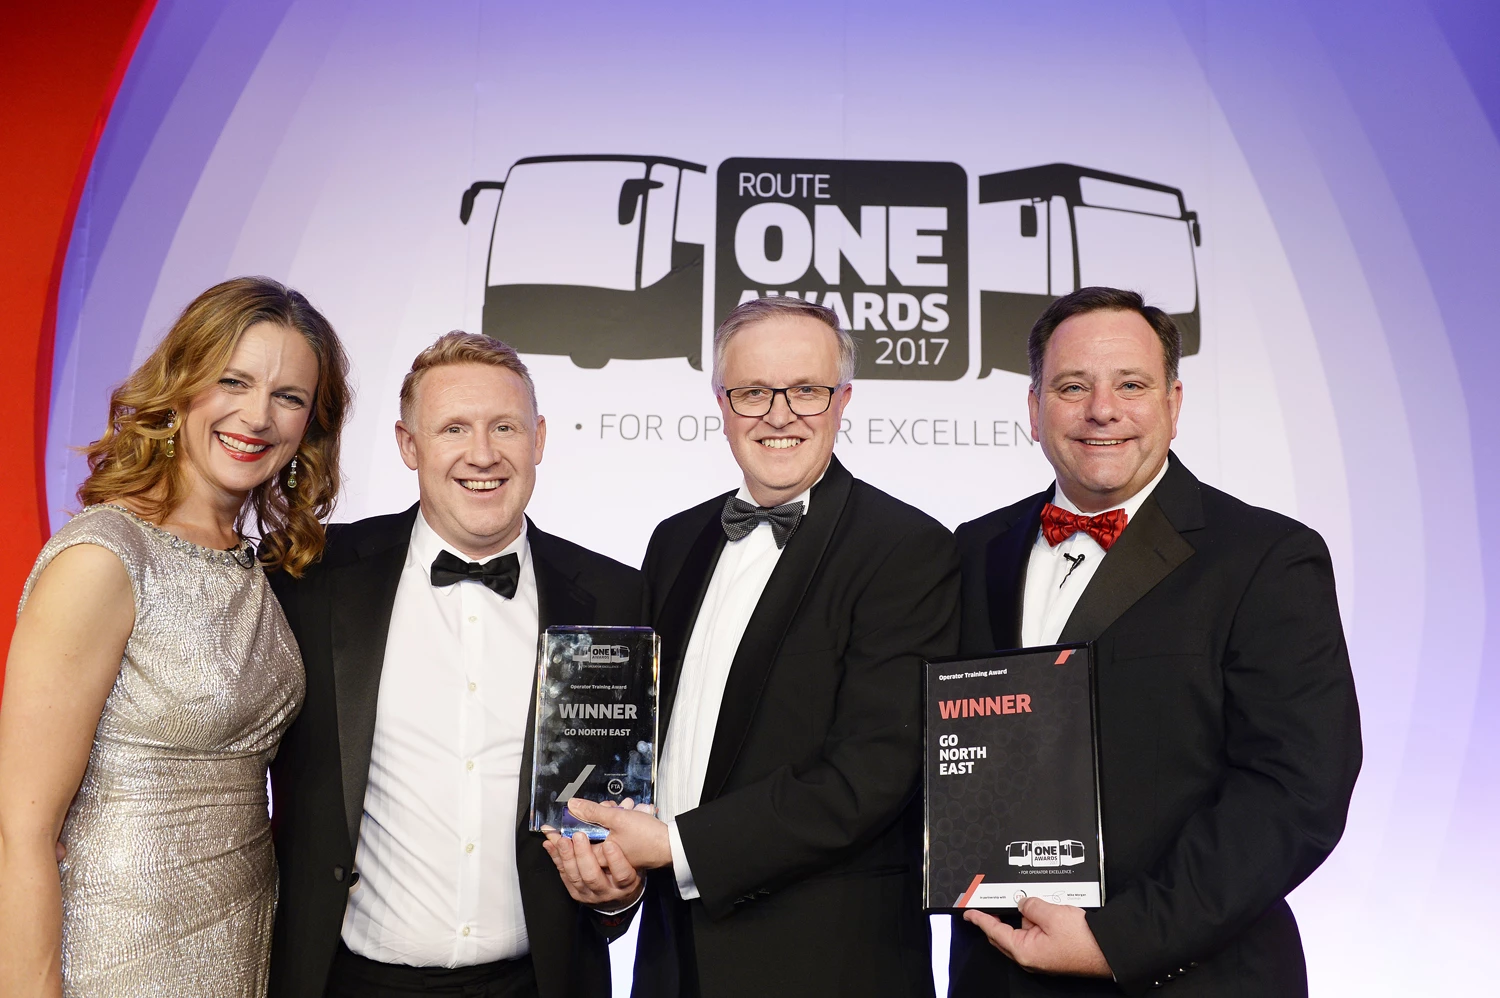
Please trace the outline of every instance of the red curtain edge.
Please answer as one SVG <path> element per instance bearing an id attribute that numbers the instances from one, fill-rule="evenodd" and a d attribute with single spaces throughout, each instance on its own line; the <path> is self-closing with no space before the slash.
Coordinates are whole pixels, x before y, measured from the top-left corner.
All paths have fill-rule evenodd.
<path id="1" fill-rule="evenodd" d="M 116 64 L 102 96 L 92 129 L 79 162 L 55 249 L 37 347 L 35 406 L 34 467 L 40 539 L 44 544 L 51 534 L 46 479 L 46 449 L 49 425 L 51 387 L 61 280 L 82 195 L 87 183 L 96 151 L 124 77 L 156 5 L 156 0 L 142 0 L 116 60 Z"/>
<path id="2" fill-rule="evenodd" d="M 34 20 L 25 43 L 56 54 L 57 72 L 113 67 L 94 97 L 83 95 L 54 101 L 49 113 L 57 116 L 52 123 L 92 121 L 74 160 L 64 147 L 51 155 L 57 171 L 73 170 L 73 181 L 55 231 L 48 225 L 15 234 L 36 246 L 34 259 L 50 251 L 52 260 L 43 291 L 40 281 L 12 288 L 21 312 L 40 317 L 35 326 L 6 329 L 24 357 L 35 347 L 31 432 L 13 437 L 14 484 L 0 490 L 0 511 L 5 515 L 7 543 L 0 564 L 3 570 L 5 601 L 12 608 L 33 555 L 51 534 L 46 481 L 46 451 L 59 298 L 62 275 L 74 226 L 100 140 L 126 74 L 156 7 L 156 0 L 119 1 L 114 9 L 130 18 L 117 46 L 105 38 L 97 55 L 82 59 L 77 49 L 68 55 L 69 33 L 82 15 L 103 31 L 109 18 L 91 16 L 99 10 L 62 3 L 30 15 L 43 20 L 39 33 Z M 4 680 L 4 667 L 15 623 L 14 610 L 0 612 L 0 680 Z M 28 408 L 25 398 L 13 398 L 11 412 L 18 417 Z M 21 371 L 10 384 L 22 389 L 28 379 Z M 41 196 L 59 204 L 55 187 Z M 113 23 L 124 26 L 125 17 Z"/>

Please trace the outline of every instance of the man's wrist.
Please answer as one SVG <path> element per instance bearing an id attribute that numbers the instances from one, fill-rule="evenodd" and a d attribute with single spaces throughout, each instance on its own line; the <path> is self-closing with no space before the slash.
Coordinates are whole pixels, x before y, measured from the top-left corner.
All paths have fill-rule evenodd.
<path id="1" fill-rule="evenodd" d="M 645 881 L 642 877 L 639 889 L 633 898 L 621 906 L 611 909 L 595 907 L 594 911 L 603 916 L 610 917 L 622 915 L 638 905 L 643 900 L 645 889 Z"/>
<path id="2" fill-rule="evenodd" d="M 1111 934 L 1110 919 L 1105 913 L 1105 905 L 1098 908 L 1086 910 L 1084 920 L 1089 932 L 1105 963 L 1109 977 L 1115 984 L 1120 984 L 1120 977 L 1106 949 L 1108 943 L 1111 950 L 1115 950 L 1114 939 Z"/>

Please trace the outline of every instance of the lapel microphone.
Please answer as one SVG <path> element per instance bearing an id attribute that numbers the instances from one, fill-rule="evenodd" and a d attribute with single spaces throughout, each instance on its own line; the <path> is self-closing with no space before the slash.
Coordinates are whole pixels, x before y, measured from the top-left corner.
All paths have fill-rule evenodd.
<path id="1" fill-rule="evenodd" d="M 1062 581 L 1059 585 L 1059 590 L 1065 584 L 1076 569 L 1084 562 L 1086 555 L 1080 554 L 1075 556 L 1064 552 L 1063 556 L 1070 564 L 1070 568 Z"/>

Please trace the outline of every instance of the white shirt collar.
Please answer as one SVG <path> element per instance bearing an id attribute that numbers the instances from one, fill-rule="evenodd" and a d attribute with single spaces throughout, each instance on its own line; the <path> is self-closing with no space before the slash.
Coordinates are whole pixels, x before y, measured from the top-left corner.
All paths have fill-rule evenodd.
<path id="1" fill-rule="evenodd" d="M 412 562 L 422 565 L 430 565 L 441 551 L 447 551 L 465 562 L 475 560 L 444 540 L 428 522 L 423 511 L 419 510 L 419 514 L 414 525 L 410 545 L 410 554 Z M 520 567 L 523 572 L 529 560 L 528 527 L 523 516 L 521 531 L 517 537 L 501 551 L 489 557 L 482 559 L 480 563 L 486 563 L 496 558 L 513 553 L 517 555 Z"/>
<path id="2" fill-rule="evenodd" d="M 815 481 L 812 486 L 799 495 L 787 502 L 803 502 L 803 513 L 805 517 L 810 508 L 810 494 L 827 473 L 827 468 Z M 753 505 L 759 505 L 751 493 L 747 483 L 742 483 L 736 497 Z"/>
<path id="3" fill-rule="evenodd" d="M 1127 519 L 1133 519 L 1141 507 L 1164 476 L 1170 464 L 1170 457 L 1147 485 L 1124 502 L 1110 509 L 1123 509 L 1127 515 Z M 1054 494 L 1053 503 L 1063 509 L 1078 515 L 1098 515 L 1110 510 L 1102 510 L 1089 514 L 1084 514 L 1063 492 L 1061 488 L 1054 483 Z"/>

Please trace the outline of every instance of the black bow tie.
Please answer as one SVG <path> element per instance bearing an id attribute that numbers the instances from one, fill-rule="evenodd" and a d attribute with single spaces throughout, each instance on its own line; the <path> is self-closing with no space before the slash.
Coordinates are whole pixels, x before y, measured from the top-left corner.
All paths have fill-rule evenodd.
<path id="1" fill-rule="evenodd" d="M 430 577 L 432 585 L 440 587 L 451 585 L 468 580 L 477 581 L 493 592 L 507 599 L 513 598 L 516 592 L 520 573 L 518 556 L 514 553 L 491 559 L 484 563 L 466 562 L 444 549 L 435 559 L 431 567 Z"/>
<path id="2" fill-rule="evenodd" d="M 736 541 L 752 532 L 762 521 L 770 524 L 774 540 L 778 548 L 783 548 L 798 526 L 803 515 L 804 505 L 800 500 L 769 508 L 755 505 L 741 500 L 737 497 L 730 497 L 726 502 L 721 515 L 721 524 L 729 541 Z"/>

